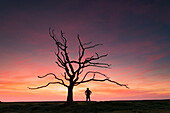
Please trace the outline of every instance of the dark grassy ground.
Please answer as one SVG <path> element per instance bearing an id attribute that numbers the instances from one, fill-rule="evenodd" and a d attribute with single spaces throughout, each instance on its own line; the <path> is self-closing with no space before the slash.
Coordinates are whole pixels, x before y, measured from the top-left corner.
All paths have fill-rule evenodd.
<path id="1" fill-rule="evenodd" d="M 69 105 L 64 102 L 12 102 L 0 103 L 0 113 L 88 113 L 86 112 L 91 113 L 170 113 L 170 100 L 148 100 L 144 101 L 115 101 L 97 102 L 75 102 Z"/>

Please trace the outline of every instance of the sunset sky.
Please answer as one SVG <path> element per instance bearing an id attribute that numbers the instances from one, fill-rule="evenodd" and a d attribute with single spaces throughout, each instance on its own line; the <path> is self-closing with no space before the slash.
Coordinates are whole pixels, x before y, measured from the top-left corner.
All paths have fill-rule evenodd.
<path id="1" fill-rule="evenodd" d="M 77 33 L 84 44 L 86 42 L 100 43 L 104 44 L 88 51 L 86 55 L 92 55 L 97 51 L 100 55 L 108 53 L 108 56 L 99 61 L 111 64 L 111 69 L 90 68 L 84 71 L 92 70 L 99 71 L 106 74 L 111 79 L 124 84 L 128 84 L 130 89 L 125 88 L 109 82 L 91 82 L 74 87 L 74 100 L 85 100 L 85 96 L 84 92 L 88 86 L 92 92 L 91 99 L 95 101 L 124 100 L 162 99 L 170 99 L 170 0 L 1 0 L 0 3 L 0 101 L 8 102 L 15 101 L 66 101 L 67 93 L 67 89 L 60 85 L 51 85 L 45 88 L 36 90 L 31 90 L 26 87 L 35 87 L 45 85 L 51 81 L 56 81 L 53 76 L 51 76 L 44 78 L 37 78 L 37 76 L 42 76 L 50 72 L 55 73 L 58 77 L 63 78 L 60 74 L 64 71 L 56 65 L 55 61 L 57 60 L 54 51 L 56 51 L 56 47 L 54 42 L 48 33 L 49 26 L 56 30 L 55 31 L 56 36 L 60 38 L 60 30 L 62 30 L 68 41 L 69 54 L 72 59 L 76 59 L 78 56 L 78 46 Z"/>

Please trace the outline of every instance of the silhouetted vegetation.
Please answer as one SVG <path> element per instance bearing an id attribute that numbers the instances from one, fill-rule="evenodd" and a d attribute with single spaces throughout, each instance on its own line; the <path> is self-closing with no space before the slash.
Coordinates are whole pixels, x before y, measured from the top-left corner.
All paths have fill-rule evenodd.
<path id="1" fill-rule="evenodd" d="M 145 101 L 114 101 L 96 102 L 75 102 L 71 104 L 68 104 L 64 102 L 18 102 L 4 103 L 0 103 L 0 113 L 88 113 L 86 112 L 91 113 L 170 113 L 170 100 L 149 100 Z"/>
<path id="2" fill-rule="evenodd" d="M 89 71 L 82 75 L 82 73 L 83 72 L 85 68 L 91 67 L 108 68 L 109 68 L 110 64 L 98 62 L 97 61 L 102 58 L 107 56 L 107 54 L 100 55 L 97 53 L 94 54 L 94 55 L 87 57 L 85 57 L 85 55 L 86 51 L 95 47 L 102 45 L 103 44 L 93 44 L 92 46 L 92 42 L 84 43 L 81 41 L 78 34 L 77 37 L 79 44 L 79 49 L 78 53 L 79 53 L 77 60 L 72 60 L 69 55 L 68 48 L 67 40 L 65 37 L 63 32 L 61 30 L 61 39 L 56 37 L 56 36 L 53 29 L 52 31 L 50 27 L 49 32 L 49 34 L 52 39 L 53 39 L 55 43 L 57 48 L 57 52 L 55 52 L 56 58 L 57 56 L 57 60 L 56 62 L 59 67 L 64 70 L 64 73 L 62 74 L 63 78 L 64 79 L 62 79 L 58 77 L 53 73 L 49 73 L 43 76 L 38 76 L 38 78 L 43 78 L 50 75 L 54 76 L 54 78 L 58 81 L 54 82 L 50 82 L 47 84 L 39 87 L 33 88 L 28 88 L 31 89 L 38 89 L 46 87 L 50 85 L 51 84 L 59 84 L 64 86 L 68 89 L 67 102 L 73 102 L 73 89 L 74 87 L 80 85 L 78 84 L 86 83 L 92 81 L 98 81 L 102 82 L 107 81 L 114 83 L 120 86 L 124 86 L 127 88 L 128 88 L 126 84 L 121 84 L 115 81 L 111 80 L 110 80 L 108 76 L 100 72 L 96 71 Z M 97 75 L 104 77 L 104 79 L 100 79 L 96 78 L 96 74 Z M 92 78 L 88 79 L 86 79 L 89 74 L 93 74 Z M 76 67 L 78 68 L 74 68 L 74 65 L 78 66 Z M 81 75 L 83 76 L 81 78 L 80 75 Z M 69 83 L 66 83 L 67 82 Z"/>

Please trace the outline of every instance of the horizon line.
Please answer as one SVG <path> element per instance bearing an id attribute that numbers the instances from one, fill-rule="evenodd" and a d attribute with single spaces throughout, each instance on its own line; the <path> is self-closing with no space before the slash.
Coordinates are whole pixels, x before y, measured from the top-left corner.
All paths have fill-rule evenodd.
<path id="1" fill-rule="evenodd" d="M 138 100 L 134 99 L 136 100 L 131 99 L 133 100 L 111 100 L 101 101 L 103 100 L 99 101 L 90 101 L 93 102 L 107 102 L 120 101 L 149 101 L 154 100 L 152 101 L 156 100 L 154 101 L 159 100 L 170 100 L 170 99 L 145 99 L 139 100 L 141 99 Z M 17 102 L 15 103 L 24 102 L 31 102 L 29 103 L 34 102 L 68 102 L 66 101 L 0 101 L 0 103 L 13 103 Z M 83 101 L 79 100 L 81 101 L 72 101 L 75 102 L 85 102 L 87 101 Z"/>

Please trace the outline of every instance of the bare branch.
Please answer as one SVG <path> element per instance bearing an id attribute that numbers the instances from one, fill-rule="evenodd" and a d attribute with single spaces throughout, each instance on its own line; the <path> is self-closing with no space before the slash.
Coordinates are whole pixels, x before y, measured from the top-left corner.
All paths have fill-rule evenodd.
<path id="1" fill-rule="evenodd" d="M 78 62 L 78 61 L 73 60 L 69 62 L 71 63 L 75 63 L 80 64 L 78 63 L 83 64 L 82 62 Z"/>
<path id="2" fill-rule="evenodd" d="M 81 55 L 81 49 L 79 45 L 79 59 Z"/>
<path id="3" fill-rule="evenodd" d="M 87 49 L 93 48 L 100 45 L 104 45 L 102 44 L 95 44 L 95 45 L 87 47 L 84 48 Z"/>
<path id="4" fill-rule="evenodd" d="M 55 51 L 55 55 L 57 56 L 57 59 L 63 67 L 64 65 L 65 67 L 64 62 L 60 56 L 59 57 L 59 52 L 58 55 Z"/>
<path id="5" fill-rule="evenodd" d="M 84 45 L 88 45 L 92 43 L 93 42 L 89 42 L 87 43 L 82 44 Z"/>
<path id="6" fill-rule="evenodd" d="M 80 69 L 82 70 L 78 73 L 81 74 L 83 72 L 83 68 Z"/>
<path id="7" fill-rule="evenodd" d="M 63 56 L 63 52 L 61 52 L 61 54 L 63 58 L 65 63 L 66 63 L 66 60 L 64 54 Z"/>
<path id="8" fill-rule="evenodd" d="M 76 77 L 74 81 L 75 84 L 77 80 L 78 82 L 79 76 L 83 71 L 83 67 L 82 69 L 83 65 L 81 68 L 81 64 L 79 64 L 79 67 L 76 71 Z"/>
<path id="9" fill-rule="evenodd" d="M 52 36 L 52 38 L 55 42 L 59 50 L 59 47 L 62 51 L 63 50 L 65 49 L 65 45 L 58 41 L 55 35 L 54 30 L 53 28 L 51 32 L 51 28 L 49 28 L 49 33 L 51 38 Z M 66 42 L 65 43 L 66 45 Z"/>
<path id="10" fill-rule="evenodd" d="M 61 66 L 57 61 L 56 63 L 57 65 L 62 68 L 65 69 L 63 66 Z"/>
<path id="11" fill-rule="evenodd" d="M 49 28 L 49 32 L 50 38 L 51 36 L 56 43 L 57 43 L 57 41 L 54 36 L 55 35 L 52 35 L 51 31 L 51 27 Z"/>
<path id="12" fill-rule="evenodd" d="M 124 87 L 129 88 L 127 85 L 118 83 L 118 82 L 110 80 L 109 77 L 108 77 L 104 74 L 99 72 L 89 71 L 89 72 L 88 71 L 80 82 L 76 82 L 75 85 L 76 86 L 82 83 L 84 83 L 92 81 L 102 81 L 100 82 L 108 81 L 116 84 L 120 86 L 126 86 Z M 95 78 L 96 74 L 99 74 L 105 77 L 107 78 L 102 80 L 96 79 Z M 93 73 L 93 77 L 91 79 L 87 80 L 85 80 L 86 76 L 90 73 Z"/>
<path id="13" fill-rule="evenodd" d="M 51 84 L 60 84 L 66 87 L 68 87 L 68 86 L 60 82 L 49 82 L 49 83 L 43 86 L 38 87 L 34 88 L 27 87 L 30 89 L 35 90 L 33 89 L 38 89 L 46 87 L 50 85 Z"/>
<path id="14" fill-rule="evenodd" d="M 82 80 L 80 81 L 84 81 L 86 77 L 89 73 L 98 74 L 99 74 L 107 78 L 108 79 L 110 78 L 108 77 L 104 74 L 100 72 L 94 71 L 88 71 L 84 76 Z"/>
<path id="15" fill-rule="evenodd" d="M 85 50 L 80 40 L 79 35 L 77 35 L 78 40 L 80 45 L 79 50 L 79 61 L 80 63 L 83 56 L 84 56 L 84 52 Z M 82 50 L 82 52 L 80 52 L 80 51 L 80 46 Z"/>
<path id="16" fill-rule="evenodd" d="M 84 66 L 85 67 L 89 67 L 90 66 L 103 68 L 110 68 L 107 66 L 102 66 L 93 64 L 89 64 Z"/>
<path id="17" fill-rule="evenodd" d="M 53 28 L 52 33 L 52 37 L 53 35 L 52 39 L 54 37 L 56 39 L 56 43 L 59 47 L 64 46 L 61 42 L 58 41 L 55 35 L 54 30 Z M 61 47 L 61 49 L 62 49 L 62 48 Z"/>
<path id="18" fill-rule="evenodd" d="M 97 57 L 91 56 L 90 58 L 86 58 L 84 62 L 84 64 L 88 63 L 93 60 L 97 60 L 101 58 L 106 57 L 108 54 L 103 55 L 99 56 L 96 52 Z"/>
<path id="19" fill-rule="evenodd" d="M 99 56 L 96 52 L 96 57 L 93 56 L 86 58 L 84 62 L 83 61 L 84 66 L 82 68 L 91 66 L 96 67 L 105 68 L 109 68 L 110 66 L 110 64 L 104 63 L 95 63 L 91 61 L 97 60 L 103 57 L 106 57 L 107 55 L 107 54 Z"/>
<path id="20" fill-rule="evenodd" d="M 109 67 L 110 65 L 111 67 L 111 64 L 103 63 L 95 63 L 89 62 L 90 64 L 99 65 L 105 65 Z"/>
<path id="21" fill-rule="evenodd" d="M 49 73 L 43 76 L 38 76 L 38 78 L 43 78 L 49 75 L 53 75 L 55 78 L 56 79 L 61 81 L 63 85 L 65 85 L 64 81 L 56 76 L 54 73 Z"/>
<path id="22" fill-rule="evenodd" d="M 61 72 L 61 74 L 65 79 L 69 81 L 70 79 L 67 78 L 66 72 L 64 72 L 64 76 Z"/>
<path id="23" fill-rule="evenodd" d="M 80 45 L 82 49 L 84 49 L 83 45 L 80 40 L 79 35 L 78 33 L 77 37 Z"/>
<path id="24" fill-rule="evenodd" d="M 66 49 L 67 47 L 67 41 L 63 34 L 64 34 L 61 30 L 61 38 L 63 42 L 64 43 L 62 43 L 55 38 L 56 37 L 54 33 L 54 30 L 52 30 L 52 32 L 50 27 L 49 32 L 50 36 L 53 38 L 56 43 L 58 49 L 58 53 L 55 53 L 55 54 L 57 57 L 58 62 L 56 62 L 59 67 L 61 67 L 66 70 L 67 73 L 70 77 L 71 75 L 69 72 L 69 70 L 66 64 L 67 63 L 68 63 L 72 73 L 74 74 L 74 70 L 73 67 L 70 62 L 68 54 Z M 63 59 L 59 56 L 62 55 Z M 60 51 L 61 49 L 61 53 Z"/>
<path id="25" fill-rule="evenodd" d="M 67 45 L 67 41 L 63 34 L 64 34 L 61 30 L 61 38 L 64 44 L 64 49 L 66 52 Z"/>
<path id="26" fill-rule="evenodd" d="M 63 50 L 64 52 L 63 56 L 64 54 L 65 63 L 62 65 L 64 66 L 66 71 L 69 76 L 70 76 L 68 67 L 66 67 L 68 66 L 64 64 L 68 63 L 72 73 L 74 76 L 75 71 L 74 73 L 74 69 L 71 63 L 70 62 L 70 61 L 66 48 Z M 61 52 L 61 54 L 62 54 L 62 53 Z"/>
<path id="27" fill-rule="evenodd" d="M 62 79 L 60 79 L 53 73 L 49 73 L 43 76 L 38 76 L 38 78 L 43 78 L 49 75 L 52 75 L 56 78 L 54 79 L 60 80 Z"/>
<path id="28" fill-rule="evenodd" d="M 98 81 L 102 82 L 107 81 L 114 83 L 120 86 L 123 86 L 129 89 L 129 87 L 125 84 L 121 84 L 115 81 L 113 81 L 109 79 L 97 80 L 99 79 L 94 79 L 94 77 L 91 79 L 79 82 L 77 82 L 75 86 L 79 85 L 80 83 L 84 83 L 92 81 Z"/>
<path id="29" fill-rule="evenodd" d="M 111 64 L 103 63 L 95 63 L 89 62 L 89 65 L 84 66 L 86 67 L 91 66 L 104 68 L 110 68 Z"/>

